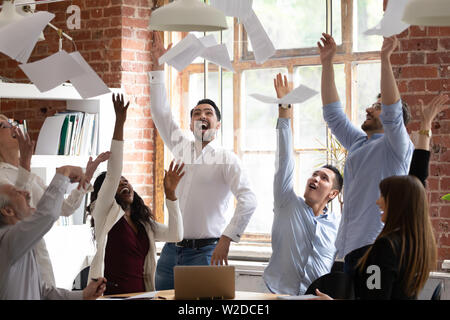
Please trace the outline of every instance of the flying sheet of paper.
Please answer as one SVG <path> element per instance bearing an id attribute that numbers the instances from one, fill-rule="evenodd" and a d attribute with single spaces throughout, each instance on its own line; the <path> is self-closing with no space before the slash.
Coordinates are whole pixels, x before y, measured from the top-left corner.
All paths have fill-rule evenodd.
<path id="1" fill-rule="evenodd" d="M 387 7 L 382 19 L 375 27 L 367 30 L 363 33 L 366 35 L 380 35 L 386 37 L 388 37 L 399 34 L 409 27 L 410 25 L 402 21 L 403 14 L 406 6 L 409 0 L 397 0 L 393 1 L 388 1 Z"/>
<path id="2" fill-rule="evenodd" d="M 254 98 L 259 101 L 269 104 L 292 104 L 301 103 L 305 101 L 319 93 L 311 88 L 301 85 L 300 86 L 291 91 L 289 94 L 280 99 L 272 97 L 259 94 L 251 94 L 250 96 Z"/>
<path id="3" fill-rule="evenodd" d="M 239 18 L 240 20 L 244 20 L 251 14 L 252 10 L 252 0 L 211 0 L 210 5 L 222 11 L 227 16 L 231 16 Z"/>
<path id="4" fill-rule="evenodd" d="M 188 34 L 184 39 L 159 58 L 159 64 L 167 63 L 179 71 L 181 71 L 191 63 L 198 57 L 201 57 L 229 70 L 233 71 L 232 65 L 225 45 L 218 45 L 213 34 L 199 39 L 194 34 Z"/>
<path id="5" fill-rule="evenodd" d="M 78 92 L 81 97 L 85 99 L 100 95 L 109 93 L 110 90 L 103 81 L 85 60 L 79 52 L 74 52 L 69 55 L 83 68 L 84 73 L 80 75 L 70 79 L 70 81 Z"/>
<path id="6" fill-rule="evenodd" d="M 31 14 L 16 22 L 8 24 L 0 29 L 0 51 L 7 55 L 13 59 L 22 63 L 26 63 L 28 60 L 40 36 L 42 31 L 45 27 L 55 16 L 54 14 L 44 11 Z"/>
<path id="7" fill-rule="evenodd" d="M 211 0 L 211 6 L 221 10 L 227 16 L 231 16 L 239 18 L 241 24 L 242 22 L 247 33 L 252 46 L 255 57 L 256 63 L 261 64 L 275 54 L 276 50 L 256 14 L 252 8 L 252 0 Z"/>
<path id="8" fill-rule="evenodd" d="M 172 48 L 159 58 L 159 63 L 161 66 L 164 62 L 172 66 L 179 71 L 181 71 L 199 56 L 205 48 L 199 40 L 193 34 L 189 34 Z"/>
<path id="9" fill-rule="evenodd" d="M 272 42 L 265 31 L 260 21 L 253 11 L 243 22 L 244 27 L 246 30 L 252 46 L 254 52 L 256 63 L 261 64 L 271 57 L 276 51 L 274 46 Z"/>
<path id="10" fill-rule="evenodd" d="M 81 76 L 84 72 L 83 68 L 65 51 L 63 50 L 41 60 L 31 63 L 18 65 L 32 82 L 33 82 L 40 92 L 44 92 L 54 88 L 68 80 Z"/>

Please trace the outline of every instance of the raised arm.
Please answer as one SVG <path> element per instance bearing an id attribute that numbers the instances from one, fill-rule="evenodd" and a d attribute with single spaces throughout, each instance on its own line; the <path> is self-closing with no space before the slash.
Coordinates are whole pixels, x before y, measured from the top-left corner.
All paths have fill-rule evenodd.
<path id="1" fill-rule="evenodd" d="M 390 58 L 398 43 L 396 36 L 393 36 L 388 38 L 384 38 L 383 44 L 381 50 L 381 79 L 380 83 L 381 93 L 381 101 L 383 105 L 392 105 L 400 100 L 400 95 L 395 78 L 393 72 L 391 63 Z"/>
<path id="2" fill-rule="evenodd" d="M 181 213 L 175 191 L 179 182 L 184 175 L 184 163 L 174 165 L 174 160 L 171 161 L 169 168 L 165 173 L 164 180 L 164 189 L 166 197 L 166 205 L 168 209 L 169 215 L 168 225 L 156 223 L 157 227 L 155 231 L 155 238 L 157 241 L 176 242 L 183 240 L 183 222 Z"/>
<path id="3" fill-rule="evenodd" d="M 112 98 L 116 117 L 114 131 L 111 146 L 110 154 L 107 166 L 107 173 L 96 199 L 95 208 L 92 213 L 95 220 L 95 229 L 103 227 L 104 220 L 109 212 L 111 207 L 115 202 L 115 195 L 121 178 L 123 162 L 123 134 L 129 102 L 125 106 L 123 95 L 113 95 Z"/>
<path id="4" fill-rule="evenodd" d="M 274 205 L 277 207 L 282 207 L 291 196 L 295 195 L 294 188 L 293 176 L 295 164 L 294 164 L 291 126 L 292 108 L 287 108 L 279 107 L 279 119 L 277 125 L 277 143 L 275 171 L 273 186 L 274 196 Z M 274 87 L 278 98 L 281 98 L 290 92 L 286 76 L 282 77 L 279 73 L 274 80 Z"/>
<path id="5" fill-rule="evenodd" d="M 334 72 L 333 59 L 335 55 L 336 51 L 336 45 L 333 37 L 325 33 L 322 33 L 323 38 L 319 39 L 323 42 L 317 41 L 322 67 L 321 92 L 323 107 L 331 103 L 339 101 L 339 97 L 335 82 L 335 76 Z"/>
<path id="6" fill-rule="evenodd" d="M 150 97 L 150 107 L 152 119 L 161 137 L 165 144 L 174 155 L 176 159 L 181 157 L 178 152 L 182 150 L 183 144 L 190 141 L 184 135 L 178 124 L 174 121 L 169 102 L 166 94 L 166 90 L 164 80 L 164 65 L 159 66 L 159 58 L 171 48 L 171 43 L 166 50 L 164 46 L 160 33 L 154 30 L 152 47 L 150 52 L 153 66 L 153 71 L 149 71 L 150 88 L 151 92 Z"/>
<path id="7" fill-rule="evenodd" d="M 424 186 L 426 186 L 426 180 L 429 174 L 430 144 L 432 123 L 435 116 L 449 106 L 444 104 L 449 100 L 448 95 L 442 95 L 436 96 L 426 107 L 421 99 L 419 100 L 421 104 L 420 111 L 420 130 L 415 143 L 415 149 L 412 158 L 409 173 L 409 175 L 414 175 L 421 181 Z"/>

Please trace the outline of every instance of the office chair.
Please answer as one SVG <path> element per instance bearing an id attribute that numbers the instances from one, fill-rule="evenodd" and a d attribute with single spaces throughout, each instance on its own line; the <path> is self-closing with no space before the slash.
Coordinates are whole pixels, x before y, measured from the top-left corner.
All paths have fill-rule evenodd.
<path id="1" fill-rule="evenodd" d="M 440 281 L 433 292 L 432 297 L 431 295 L 431 300 L 441 300 L 441 294 L 443 286 L 443 283 L 444 282 Z"/>
<path id="2" fill-rule="evenodd" d="M 73 282 L 72 291 L 83 290 L 86 288 L 88 282 L 88 278 L 90 267 L 91 266 L 89 266 L 82 269 Z"/>
<path id="3" fill-rule="evenodd" d="M 315 289 L 319 289 L 323 293 L 328 295 L 334 299 L 355 299 L 355 296 L 353 280 L 351 276 L 343 272 L 331 272 L 320 277 L 312 282 L 305 293 L 305 295 L 310 294 L 315 294 Z"/>

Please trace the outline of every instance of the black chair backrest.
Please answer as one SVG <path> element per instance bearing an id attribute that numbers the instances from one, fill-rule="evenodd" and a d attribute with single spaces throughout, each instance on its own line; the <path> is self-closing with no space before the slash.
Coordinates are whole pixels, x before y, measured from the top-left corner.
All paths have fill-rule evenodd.
<path id="1" fill-rule="evenodd" d="M 320 277 L 311 283 L 307 290 L 304 294 L 315 294 L 315 290 L 317 289 L 335 299 L 355 299 L 355 296 L 353 280 L 351 276 L 343 272 L 331 272 Z"/>
<path id="2" fill-rule="evenodd" d="M 431 300 L 441 300 L 441 294 L 443 286 L 443 282 L 441 280 L 436 287 L 431 297 Z"/>
<path id="3" fill-rule="evenodd" d="M 86 267 L 82 270 L 80 272 L 75 279 L 73 283 L 72 289 L 73 291 L 80 290 L 84 290 L 86 287 L 88 282 L 88 278 L 90 267 L 89 265 L 88 267 Z"/>

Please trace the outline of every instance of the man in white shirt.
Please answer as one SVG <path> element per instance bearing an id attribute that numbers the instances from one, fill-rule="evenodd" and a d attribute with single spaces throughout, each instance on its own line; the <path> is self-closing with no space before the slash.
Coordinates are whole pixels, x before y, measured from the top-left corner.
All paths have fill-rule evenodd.
<path id="1" fill-rule="evenodd" d="M 151 92 L 151 114 L 156 127 L 164 142 L 175 158 L 185 163 L 185 175 L 176 191 L 183 217 L 184 240 L 176 244 L 166 243 L 159 257 L 156 274 L 156 290 L 173 289 L 173 267 L 177 265 L 219 265 L 228 264 L 228 254 L 231 241 L 238 242 L 248 223 L 256 207 L 256 198 L 251 189 L 249 181 L 236 155 L 222 148 L 215 143 L 216 130 L 220 128 L 220 112 L 214 102 L 208 99 L 201 100 L 191 112 L 191 121 L 190 128 L 194 135 L 194 141 L 189 137 L 185 136 L 173 119 L 167 98 L 164 83 L 164 66 L 158 66 L 158 59 L 169 49 L 165 49 L 160 35 L 154 31 L 153 47 L 151 52 L 155 70 L 149 73 Z M 227 209 L 231 193 L 235 196 L 237 203 L 232 219 L 227 226 L 224 215 Z"/>
<path id="2" fill-rule="evenodd" d="M 53 299 L 95 299 L 102 295 L 106 287 L 106 278 L 101 278 L 90 282 L 84 290 L 72 292 L 64 289 L 60 289 L 43 282 L 39 270 L 39 266 L 36 259 L 35 246 L 49 230 L 60 215 L 64 195 L 70 182 L 84 184 L 85 179 L 81 167 L 65 166 L 56 170 L 55 176 L 39 202 L 36 209 L 30 206 L 31 197 L 28 191 L 17 188 L 10 184 L 0 184 L 0 300 L 30 300 Z"/>

